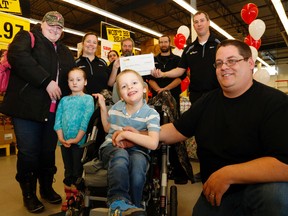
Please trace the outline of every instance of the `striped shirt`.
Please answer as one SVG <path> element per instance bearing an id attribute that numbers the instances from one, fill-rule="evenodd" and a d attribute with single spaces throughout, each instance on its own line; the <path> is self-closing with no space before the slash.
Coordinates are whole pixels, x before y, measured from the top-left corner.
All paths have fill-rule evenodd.
<path id="1" fill-rule="evenodd" d="M 105 141 L 100 147 L 100 149 L 108 145 L 112 145 L 112 136 L 114 132 L 118 130 L 122 130 L 123 127 L 130 126 L 134 128 L 139 131 L 145 131 L 143 130 L 152 131 L 160 131 L 160 117 L 157 111 L 147 105 L 145 99 L 143 106 L 136 112 L 131 115 L 128 114 L 126 110 L 126 104 L 125 102 L 120 100 L 114 105 L 111 108 L 108 112 L 109 118 L 108 116 L 108 121 L 110 124 L 110 128 L 108 134 L 105 139 Z"/>

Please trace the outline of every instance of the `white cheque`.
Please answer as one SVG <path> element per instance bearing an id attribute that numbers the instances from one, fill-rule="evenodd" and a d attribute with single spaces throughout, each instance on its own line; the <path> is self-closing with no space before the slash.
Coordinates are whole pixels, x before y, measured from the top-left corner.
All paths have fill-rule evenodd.
<path id="1" fill-rule="evenodd" d="M 155 66 L 154 61 L 154 57 L 152 53 L 150 54 L 146 54 L 133 56 L 123 57 L 120 58 L 120 67 L 122 71 L 126 69 L 130 69 L 134 70 L 140 74 L 142 76 L 151 74 L 151 70 L 153 70 Z"/>

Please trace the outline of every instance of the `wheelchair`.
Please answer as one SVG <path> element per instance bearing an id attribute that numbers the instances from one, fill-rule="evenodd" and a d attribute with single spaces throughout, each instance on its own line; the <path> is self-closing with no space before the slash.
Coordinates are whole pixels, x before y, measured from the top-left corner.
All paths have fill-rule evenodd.
<path id="1" fill-rule="evenodd" d="M 102 162 L 90 152 L 92 147 L 101 144 L 95 142 L 97 138 L 99 128 L 98 127 L 100 119 L 100 115 L 95 119 L 91 133 L 88 136 L 87 141 L 84 145 L 84 151 L 82 159 L 83 167 L 83 177 L 77 181 L 77 188 L 80 192 L 81 199 L 79 197 L 80 204 L 68 205 L 68 211 L 66 212 L 66 216 L 74 216 L 79 215 L 88 216 L 99 216 L 108 214 L 108 209 L 106 208 L 107 196 L 107 191 L 108 187 L 107 182 L 107 170 L 103 168 Z M 178 204 L 177 197 L 177 188 L 174 184 L 170 188 L 170 195 L 168 198 L 168 175 L 170 163 L 169 160 L 169 146 L 160 144 L 158 150 L 151 151 L 150 156 L 151 157 L 146 177 L 146 182 L 144 187 L 142 204 L 148 216 L 177 216 L 177 208 Z M 166 111 L 160 106 L 154 107 L 159 113 L 161 117 L 161 125 L 169 122 L 168 113 L 167 115 Z M 91 158 L 92 154 L 95 158 Z M 76 206 L 80 209 L 75 209 Z"/>

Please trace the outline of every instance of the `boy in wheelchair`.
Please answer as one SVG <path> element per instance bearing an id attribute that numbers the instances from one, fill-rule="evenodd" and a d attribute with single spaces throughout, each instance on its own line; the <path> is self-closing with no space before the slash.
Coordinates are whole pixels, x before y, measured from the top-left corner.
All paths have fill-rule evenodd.
<path id="1" fill-rule="evenodd" d="M 149 107 L 144 100 L 143 96 L 146 91 L 142 77 L 136 72 L 132 70 L 124 70 L 118 75 L 116 80 L 118 92 L 122 100 L 113 105 L 109 112 L 107 110 L 104 97 L 100 94 L 93 94 L 98 100 L 101 113 L 101 119 L 104 129 L 108 133 L 104 143 L 100 146 L 99 153 L 100 159 L 104 162 L 104 167 L 108 169 L 108 190 L 107 197 L 109 209 L 109 215 L 147 215 L 141 205 L 142 195 L 146 177 L 146 172 L 148 168 L 149 156 L 149 150 L 153 150 L 158 147 L 160 126 L 160 117 L 157 111 Z M 141 134 L 136 131 L 148 130 L 148 134 Z M 133 144 L 128 146 L 126 140 Z"/>

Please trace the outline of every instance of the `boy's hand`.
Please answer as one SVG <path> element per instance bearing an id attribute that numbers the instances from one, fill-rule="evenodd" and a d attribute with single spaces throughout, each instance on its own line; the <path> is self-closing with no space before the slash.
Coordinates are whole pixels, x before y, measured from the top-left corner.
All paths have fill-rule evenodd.
<path id="1" fill-rule="evenodd" d="M 98 104 L 100 107 L 101 108 L 105 107 L 106 105 L 104 96 L 102 94 L 96 93 L 98 94 L 92 94 L 92 96 L 93 96 L 97 99 L 98 97 Z"/>
<path id="2" fill-rule="evenodd" d="M 134 133 L 141 133 L 139 131 L 134 128 L 130 126 L 127 126 L 122 128 L 123 130 L 124 131 L 130 131 Z"/>
<path id="3" fill-rule="evenodd" d="M 116 131 L 115 131 L 113 135 L 112 136 L 112 144 L 117 147 L 122 148 L 130 148 L 134 146 L 135 146 L 135 144 L 126 139 L 122 139 L 122 136 L 120 134 L 125 131 Z M 138 132 L 137 130 L 133 128 L 134 130 Z M 124 130 L 124 128 L 122 129 Z"/>

